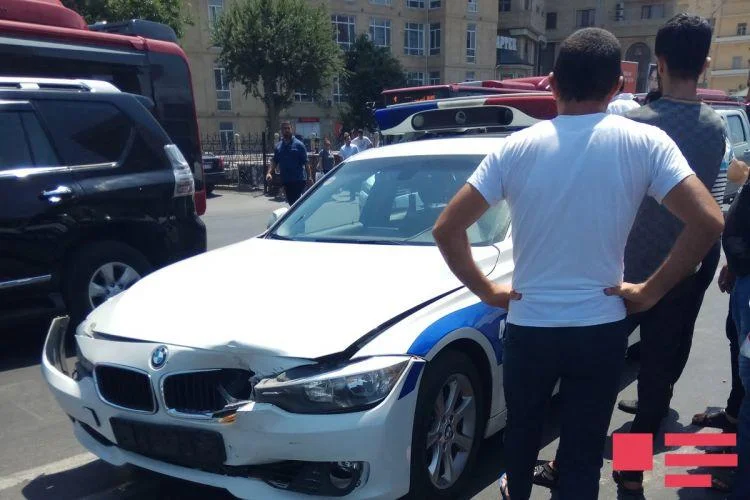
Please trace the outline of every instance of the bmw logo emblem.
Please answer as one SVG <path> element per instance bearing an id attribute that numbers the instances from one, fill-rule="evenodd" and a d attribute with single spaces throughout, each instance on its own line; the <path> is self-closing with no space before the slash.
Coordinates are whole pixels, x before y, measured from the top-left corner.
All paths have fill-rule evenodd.
<path id="1" fill-rule="evenodd" d="M 162 368 L 165 364 L 167 360 L 168 354 L 168 350 L 166 346 L 162 345 L 154 349 L 151 354 L 151 365 L 154 369 L 158 369 Z"/>

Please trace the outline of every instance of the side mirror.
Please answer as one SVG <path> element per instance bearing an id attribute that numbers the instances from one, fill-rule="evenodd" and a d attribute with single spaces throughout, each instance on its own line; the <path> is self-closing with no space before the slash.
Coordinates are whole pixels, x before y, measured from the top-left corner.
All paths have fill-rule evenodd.
<path id="1" fill-rule="evenodd" d="M 270 228 L 273 224 L 285 214 L 289 209 L 288 207 L 283 207 L 277 209 L 273 211 L 269 217 L 267 224 L 266 229 Z"/>

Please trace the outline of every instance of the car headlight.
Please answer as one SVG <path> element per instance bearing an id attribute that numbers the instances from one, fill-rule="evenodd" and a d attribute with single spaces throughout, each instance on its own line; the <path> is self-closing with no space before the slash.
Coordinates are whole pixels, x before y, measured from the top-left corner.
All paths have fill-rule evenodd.
<path id="1" fill-rule="evenodd" d="M 331 371 L 309 375 L 310 371 L 315 370 L 315 366 L 303 367 L 301 371 L 296 369 L 281 374 L 274 378 L 261 380 L 254 388 L 256 402 L 270 403 L 292 413 L 318 414 L 362 411 L 375 406 L 384 400 L 395 386 L 407 365 L 410 358 L 401 356 L 371 357 L 363 361 L 358 361 Z"/>

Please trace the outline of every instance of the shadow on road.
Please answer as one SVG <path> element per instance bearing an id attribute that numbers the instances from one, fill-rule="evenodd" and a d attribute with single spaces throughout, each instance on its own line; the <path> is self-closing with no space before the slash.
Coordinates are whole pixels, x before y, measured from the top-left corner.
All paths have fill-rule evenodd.
<path id="1" fill-rule="evenodd" d="M 0 341 L 2 345 L 2 355 L 0 355 L 0 372 L 40 364 L 42 349 L 51 318 L 41 318 L 27 321 L 15 327 L 0 329 Z"/>

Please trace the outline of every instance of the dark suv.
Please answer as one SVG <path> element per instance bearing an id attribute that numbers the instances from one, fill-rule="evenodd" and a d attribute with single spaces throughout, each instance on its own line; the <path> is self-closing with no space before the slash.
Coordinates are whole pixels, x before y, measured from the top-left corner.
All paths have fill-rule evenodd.
<path id="1" fill-rule="evenodd" d="M 146 107 L 151 103 L 147 98 L 120 92 L 109 83 L 92 81 L 2 77 L 0 81 L 0 327 L 30 315 L 67 308 L 75 322 L 81 320 L 89 311 L 151 271 L 206 251 L 206 228 L 195 212 L 193 176 L 184 157 Z"/>

